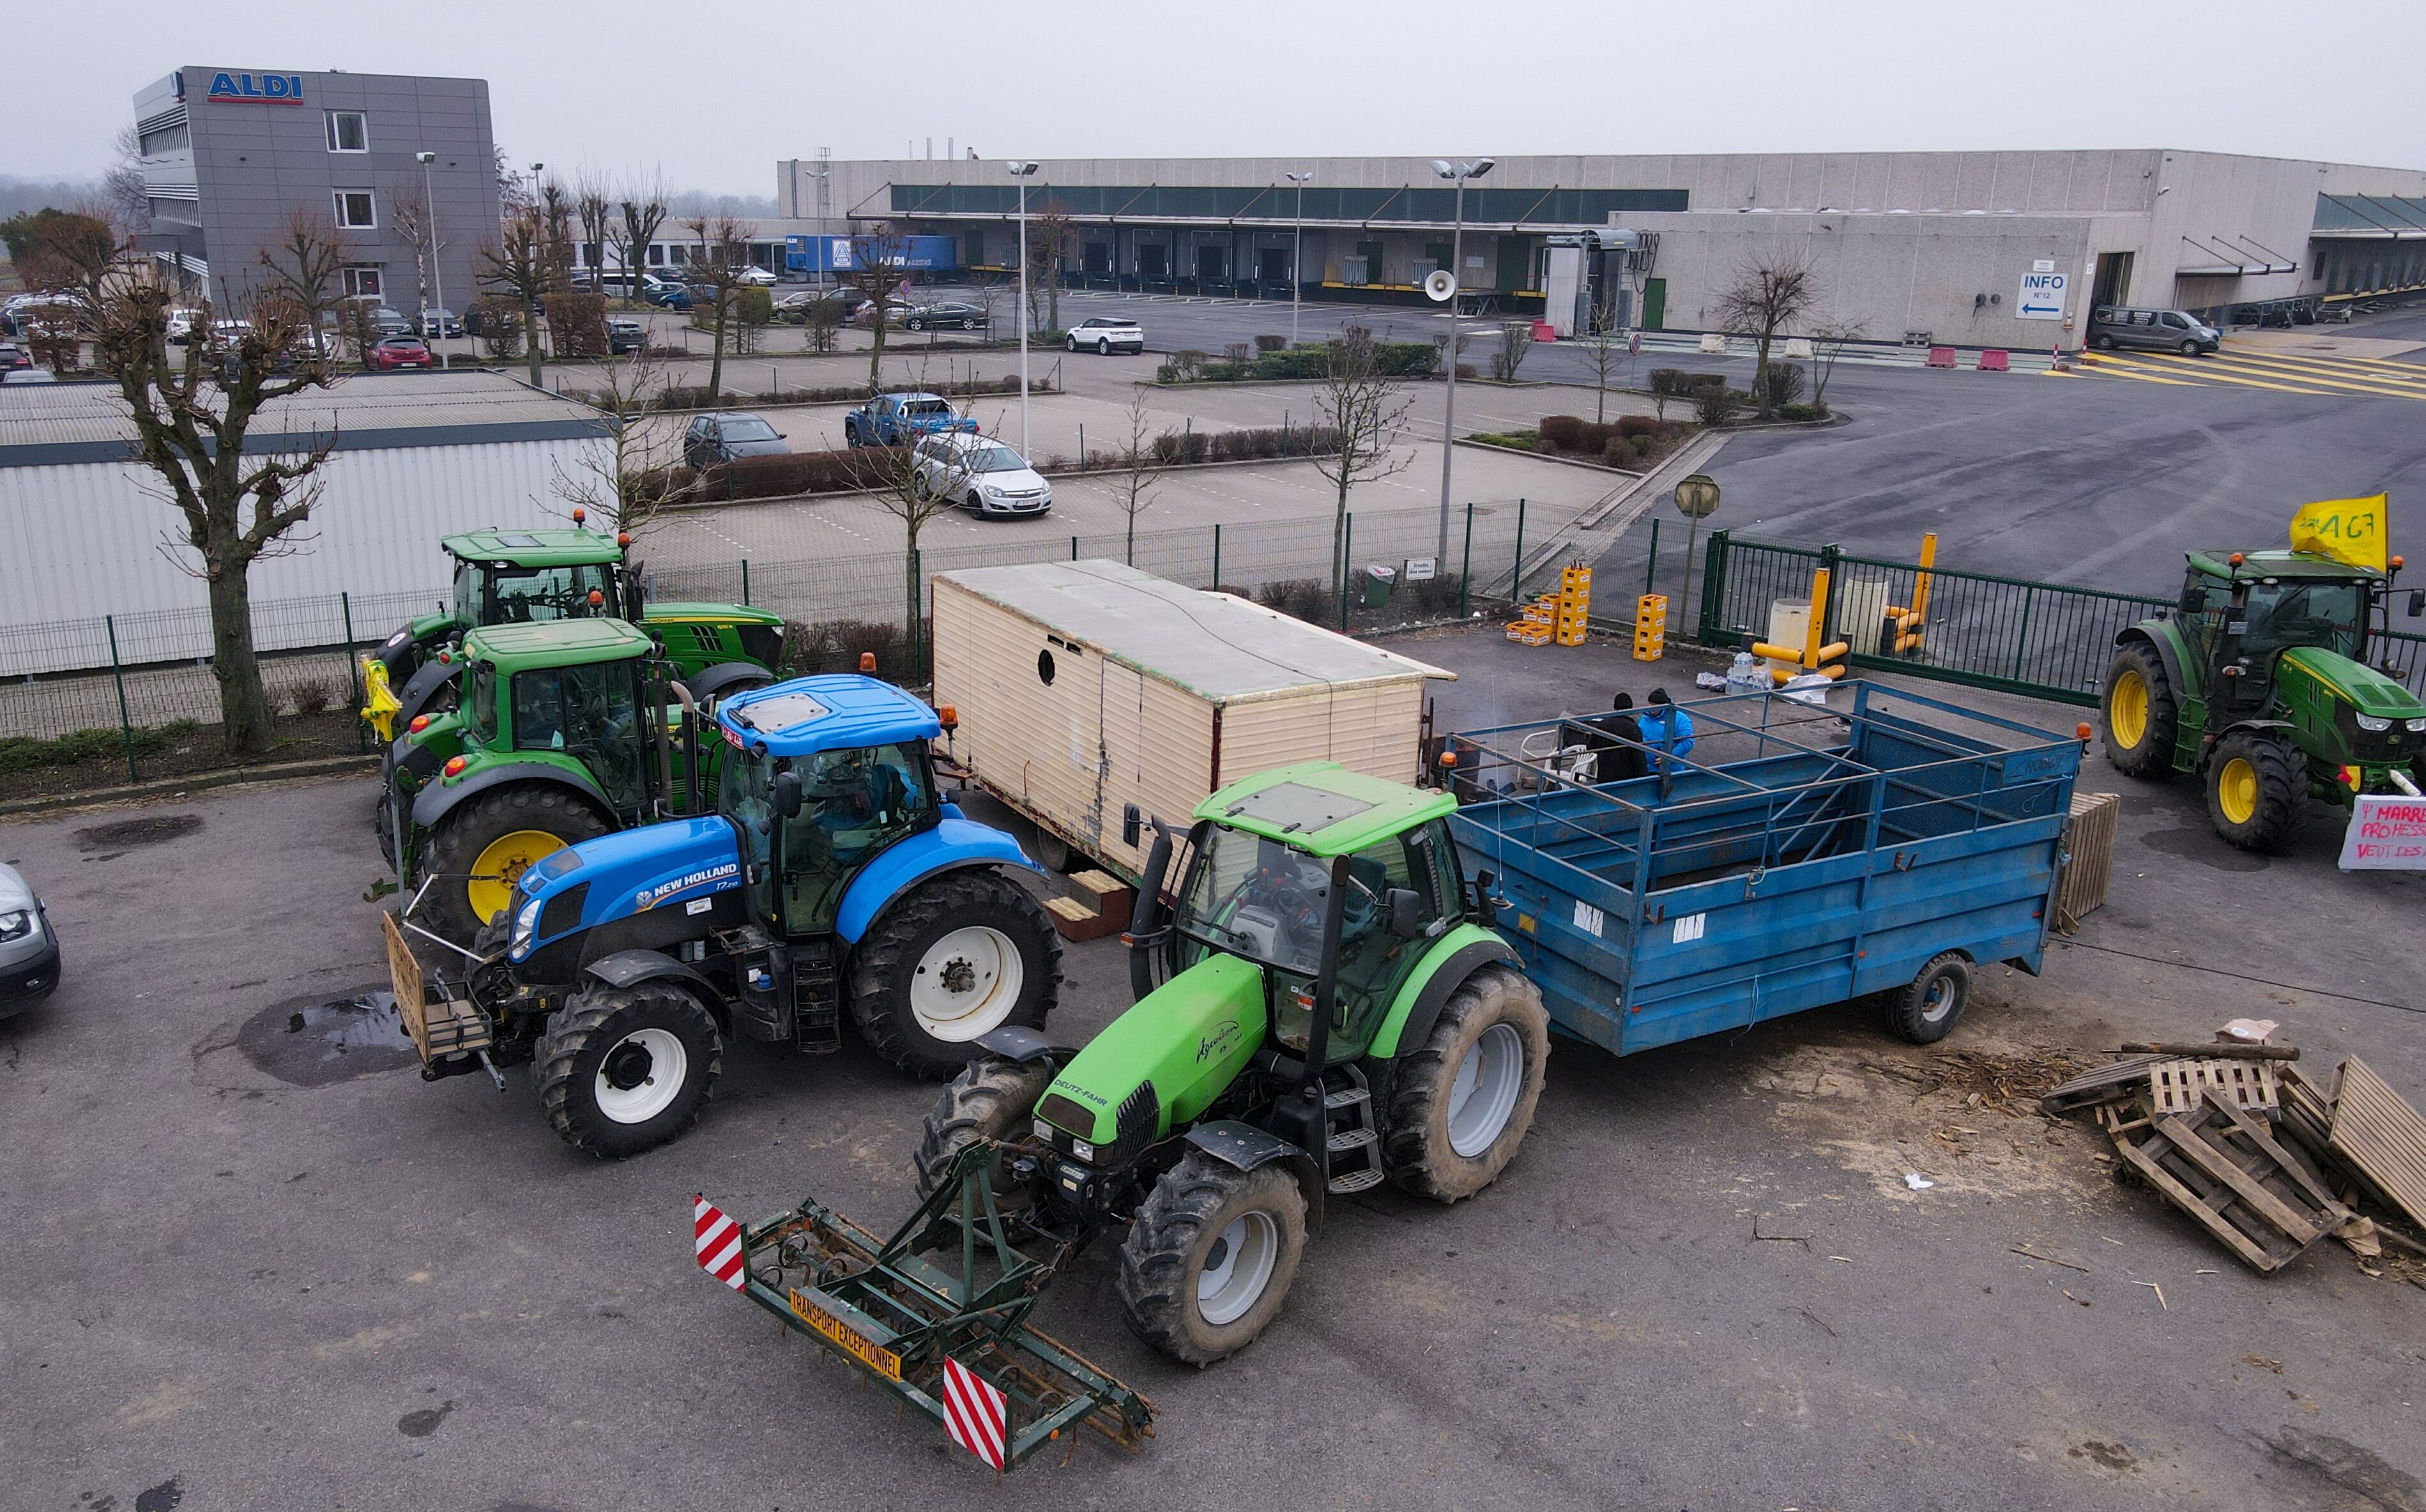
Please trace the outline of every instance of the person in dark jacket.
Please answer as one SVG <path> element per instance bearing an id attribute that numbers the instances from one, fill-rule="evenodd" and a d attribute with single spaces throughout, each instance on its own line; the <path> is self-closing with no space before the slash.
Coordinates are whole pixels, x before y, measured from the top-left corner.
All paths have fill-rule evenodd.
<path id="1" fill-rule="evenodd" d="M 1593 780 L 1600 783 L 1625 780 L 1648 773 L 1644 755 L 1636 743 L 1642 738 L 1635 716 L 1629 712 L 1634 705 L 1628 692 L 1616 693 L 1609 713 L 1577 722 L 1578 740 L 1595 756 Z"/>

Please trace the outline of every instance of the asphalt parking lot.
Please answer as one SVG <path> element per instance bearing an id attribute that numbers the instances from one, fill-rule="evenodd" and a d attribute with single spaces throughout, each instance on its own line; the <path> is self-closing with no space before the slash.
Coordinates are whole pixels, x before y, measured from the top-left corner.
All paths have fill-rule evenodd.
<path id="1" fill-rule="evenodd" d="M 910 1207 L 908 1152 L 931 1094 L 855 1047 L 815 1062 L 736 1047 L 704 1124 L 682 1142 L 617 1165 L 578 1158 L 545 1130 L 523 1077 L 423 1084 L 366 1016 L 325 1006 L 380 984 L 366 785 L 360 779 L 251 789 L 0 823 L 0 852 L 41 886 L 67 951 L 66 984 L 46 1006 L 0 1025 L 0 1401 L 8 1404 L 9 1504 L 29 1507 L 900 1507 L 993 1496 L 1004 1506 L 2143 1507 L 2152 1504 L 2360 1509 L 2418 1505 L 2421 1293 L 2325 1244 L 2272 1279 L 2246 1273 L 2184 1220 L 2108 1178 L 2085 1129 L 2045 1122 L 1997 1083 L 2126 1037 L 2196 1037 L 2238 1013 L 2277 1017 L 2312 1057 L 2356 1049 L 2414 1099 L 2426 1090 L 2426 1020 L 2412 959 L 2426 877 L 2336 872 L 2330 833 L 2313 823 L 2289 857 L 2247 858 L 2212 837 L 2191 788 L 2129 784 L 2092 757 L 2083 784 L 2127 794 L 2111 902 L 2033 978 L 1992 970 L 1958 1032 L 1933 1050 L 1899 1045 L 1853 1005 L 1625 1061 L 1562 1044 L 1531 1140 L 1499 1183 L 1454 1210 L 1383 1194 L 1346 1201 L 1317 1238 L 1281 1321 L 1245 1353 L 1203 1374 L 1168 1365 L 1124 1333 L 1110 1304 L 1111 1255 L 1092 1252 L 1047 1294 L 1039 1322 L 1156 1401 L 1158 1437 L 1135 1459 L 1091 1443 L 990 1488 L 986 1474 L 699 1274 L 687 1243 L 694 1190 L 754 1217 L 813 1195 L 881 1227 Z M 1464 675 L 1438 691 L 1448 725 L 1605 707 L 1610 689 L 1688 682 L 1693 661 L 1637 665 L 1616 645 L 1526 652 L 1491 633 L 1437 632 L 1395 643 Z M 1083 1039 L 1128 1001 L 1116 945 L 1075 947 L 1057 1032 Z"/>

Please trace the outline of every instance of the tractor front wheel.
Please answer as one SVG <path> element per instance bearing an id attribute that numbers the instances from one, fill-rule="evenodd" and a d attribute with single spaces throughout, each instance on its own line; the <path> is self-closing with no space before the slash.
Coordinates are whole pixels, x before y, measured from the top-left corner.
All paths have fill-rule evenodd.
<path id="1" fill-rule="evenodd" d="M 1052 1061 L 1018 1062 L 987 1056 L 971 1062 L 946 1087 L 933 1110 L 925 1118 L 914 1165 L 920 1195 L 931 1194 L 949 1161 L 964 1146 L 978 1140 L 1006 1141 L 1025 1134 L 1030 1127 L 1035 1106 L 1058 1073 Z M 997 1206 L 1006 1210 L 1026 1204 L 1026 1192 L 1009 1179 L 997 1158 L 991 1175 Z"/>
<path id="2" fill-rule="evenodd" d="M 2102 707 L 2109 760 L 2118 771 L 2134 777 L 2156 779 L 2170 775 L 2177 736 L 2177 706 L 2161 660 L 2150 645 L 2135 642 L 2121 648 L 2111 662 L 2106 680 Z"/>
<path id="3" fill-rule="evenodd" d="M 906 1071 L 937 1079 L 953 1076 L 978 1054 L 976 1040 L 1006 1024 L 1039 1029 L 1057 1002 L 1061 977 L 1060 943 L 1043 907 L 1024 888 L 997 871 L 969 866 L 934 878 L 888 906 L 853 951 L 849 980 L 851 1014 L 862 1036 L 879 1054 Z"/>
<path id="4" fill-rule="evenodd" d="M 2300 775 L 2304 759 L 2283 741 L 2258 732 L 2244 730 L 2226 735 L 2218 744 L 2209 760 L 2207 776 L 2208 807 L 2216 833 L 2239 849 L 2260 852 L 2280 851 L 2297 823 L 2305 787 Z"/>
<path id="5" fill-rule="evenodd" d="M 1424 1045 L 1410 1052 L 1401 1047 L 1385 1119 L 1384 1162 L 1393 1185 L 1448 1204 L 1478 1194 L 1511 1162 L 1529 1128 L 1545 1080 L 1548 1043 L 1548 1018 L 1536 985 L 1511 967 L 1491 964 L 1476 971 L 1449 997 Z"/>
<path id="6" fill-rule="evenodd" d="M 1299 1266 L 1305 1240 L 1305 1199 L 1291 1170 L 1279 1162 L 1242 1172 L 1201 1150 L 1192 1150 L 1158 1181 L 1140 1207 L 1122 1249 L 1117 1292 L 1124 1318 L 1139 1338 L 1175 1360 L 1203 1368 L 1253 1341 L 1279 1312 Z"/>
<path id="7" fill-rule="evenodd" d="M 482 794 L 446 813 L 439 821 L 423 851 L 422 876 L 436 878 L 422 907 L 432 930 L 452 941 L 468 942 L 480 928 L 511 906 L 516 882 L 530 865 L 563 847 L 611 833 L 612 826 L 569 789 L 524 784 Z"/>
<path id="8" fill-rule="evenodd" d="M 616 1158 L 635 1155 L 673 1139 L 695 1122 L 720 1070 L 721 1041 L 714 1019 L 692 993 L 671 982 L 652 981 L 619 989 L 592 983 L 553 1015 L 537 1047 L 534 1065 L 544 1114 L 561 1138 L 594 1156 Z"/>

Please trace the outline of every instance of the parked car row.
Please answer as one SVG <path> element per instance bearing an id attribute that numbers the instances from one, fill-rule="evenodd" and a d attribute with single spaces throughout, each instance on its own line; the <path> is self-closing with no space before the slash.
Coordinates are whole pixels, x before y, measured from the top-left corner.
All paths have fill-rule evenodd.
<path id="1" fill-rule="evenodd" d="M 976 422 L 957 414 L 944 398 L 930 393 L 906 392 L 880 396 L 846 417 L 846 432 L 851 447 L 913 443 L 914 487 L 925 497 L 944 497 L 980 517 L 1043 514 L 1052 508 L 1051 485 L 1012 447 L 976 431 Z M 696 471 L 746 457 L 789 455 L 792 448 L 764 417 L 748 412 L 719 412 L 695 415 L 684 434 L 683 463 Z"/>

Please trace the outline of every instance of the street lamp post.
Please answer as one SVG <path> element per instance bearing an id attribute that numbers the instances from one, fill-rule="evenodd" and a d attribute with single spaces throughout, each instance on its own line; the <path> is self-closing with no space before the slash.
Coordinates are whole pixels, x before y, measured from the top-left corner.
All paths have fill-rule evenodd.
<path id="1" fill-rule="evenodd" d="M 1021 457 L 1030 459 L 1028 394 L 1029 381 L 1027 336 L 1028 333 L 1027 295 L 1028 245 L 1026 232 L 1025 191 L 1027 179 L 1038 171 L 1040 164 L 1032 159 L 1009 162 L 1006 167 L 1018 182 L 1017 229 L 1019 241 L 1017 306 L 1021 409 Z"/>
<path id="2" fill-rule="evenodd" d="M 1294 348 L 1299 342 L 1299 320 L 1302 287 L 1302 198 L 1304 185 L 1315 177 L 1312 170 L 1302 172 L 1286 172 L 1286 177 L 1297 187 L 1295 239 L 1290 267 L 1292 289 L 1292 313 L 1291 344 Z"/>
<path id="3" fill-rule="evenodd" d="M 445 301 L 436 210 L 431 177 L 431 165 L 436 154 L 425 150 L 415 154 L 423 169 L 425 181 L 424 231 L 428 241 L 433 285 L 439 309 L 437 336 L 442 370 L 451 369 L 451 354 L 445 344 L 446 305 Z M 425 333 L 429 323 L 425 313 Z"/>
<path id="4" fill-rule="evenodd" d="M 1459 302 L 1460 291 L 1453 287 L 1449 301 L 1449 332 L 1448 343 L 1440 515 L 1435 562 L 1447 560 L 1450 530 L 1455 389 L 1458 362 Z M 1463 192 L 1467 180 L 1483 176 L 1495 166 L 1495 160 L 1487 157 L 1465 163 L 1433 159 L 1431 166 L 1438 176 L 1455 182 L 1451 279 L 1463 277 L 1462 241 Z"/>

